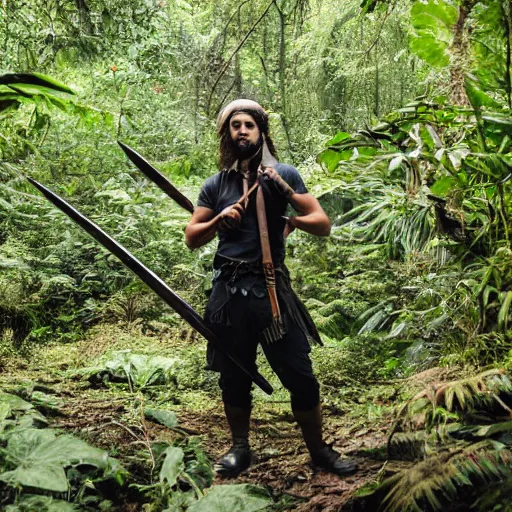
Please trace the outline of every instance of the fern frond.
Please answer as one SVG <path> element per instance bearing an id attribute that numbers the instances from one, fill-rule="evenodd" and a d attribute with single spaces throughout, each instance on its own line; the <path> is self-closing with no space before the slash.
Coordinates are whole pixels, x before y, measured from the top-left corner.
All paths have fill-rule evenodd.
<path id="1" fill-rule="evenodd" d="M 5 269 L 3 270 L 11 269 L 26 270 L 30 268 L 28 265 L 21 261 L 14 259 L 7 259 L 0 256 L 0 269 Z"/>
<path id="2" fill-rule="evenodd" d="M 464 410 L 483 400 L 486 401 L 492 396 L 501 391 L 512 391 L 512 385 L 504 369 L 492 369 L 483 373 L 459 380 L 450 382 L 443 385 L 436 390 L 435 401 L 436 405 L 445 406 L 450 412 L 457 408 Z"/>
<path id="3" fill-rule="evenodd" d="M 308 309 L 325 307 L 326 304 L 323 302 L 315 298 L 309 298 L 304 301 L 304 302 Z"/>
<path id="4" fill-rule="evenodd" d="M 383 501 L 386 512 L 397 512 L 435 510 L 443 510 L 443 503 L 461 497 L 467 489 L 507 479 L 512 478 L 512 467 L 510 463 L 512 455 L 511 451 L 499 449 L 498 443 L 485 441 L 467 448 L 445 453 L 435 457 L 431 457 L 417 464 L 412 468 L 402 471 L 383 482 L 381 489 L 389 489 Z"/>
<path id="5" fill-rule="evenodd" d="M 408 404 L 408 408 L 401 410 L 411 416 L 423 412 L 430 407 L 434 409 L 438 407 L 444 407 L 450 412 L 458 410 L 466 410 L 480 403 L 495 401 L 503 408 L 503 404 L 498 395 L 502 392 L 512 393 L 512 384 L 509 377 L 504 369 L 492 369 L 482 373 L 466 378 L 445 383 L 440 386 L 429 386 L 413 397 Z"/>
<path id="6" fill-rule="evenodd" d="M 404 433 L 397 433 L 389 444 L 387 449 L 389 457 L 395 460 L 407 460 L 414 461 L 423 459 L 425 454 L 426 435 L 424 431 L 412 433 L 408 432 Z"/>
<path id="7" fill-rule="evenodd" d="M 326 304 L 322 307 L 318 309 L 319 313 L 324 316 L 328 316 L 333 314 L 337 312 L 351 316 L 354 314 L 350 307 L 350 304 L 347 304 L 347 300 L 341 299 L 336 299 Z"/>
<path id="8" fill-rule="evenodd" d="M 432 457 L 417 464 L 413 468 L 400 472 L 383 482 L 383 488 L 390 488 L 383 501 L 386 512 L 422 511 L 421 505 L 425 500 L 435 510 L 439 510 L 442 506 L 437 494 L 442 490 L 445 497 L 453 499 L 456 495 L 456 489 L 454 482 L 456 475 L 455 467 L 447 462 L 452 458 L 448 452 L 437 457 Z"/>
<path id="9" fill-rule="evenodd" d="M 350 330 L 352 324 L 358 316 L 358 311 L 356 311 L 356 306 L 347 299 L 339 298 L 327 303 L 314 299 L 308 299 L 307 306 L 314 308 L 310 310 L 311 315 L 319 331 L 324 334 L 330 337 L 340 339 L 347 335 Z"/>

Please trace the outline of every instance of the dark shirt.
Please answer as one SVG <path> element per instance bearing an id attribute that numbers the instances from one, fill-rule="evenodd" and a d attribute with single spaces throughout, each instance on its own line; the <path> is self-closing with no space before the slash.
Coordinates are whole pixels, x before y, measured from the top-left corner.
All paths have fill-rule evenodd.
<path id="1" fill-rule="evenodd" d="M 262 257 L 256 210 L 256 190 L 251 197 L 239 229 L 232 231 L 223 231 L 218 233 L 219 239 L 217 250 L 217 255 L 231 260 L 253 262 L 261 261 Z M 243 194 L 243 179 L 240 172 L 233 171 L 222 171 L 207 179 L 204 184 L 199 195 L 197 205 L 213 210 L 215 215 L 221 212 L 224 208 L 237 202 Z M 282 218 L 285 214 L 288 202 L 279 191 L 272 180 L 268 179 L 261 184 L 264 195 L 270 244 L 274 266 L 282 264 L 285 257 L 284 231 L 286 221 Z M 280 176 L 299 194 L 307 193 L 307 189 L 297 169 L 290 165 L 278 163 L 275 167 Z"/>

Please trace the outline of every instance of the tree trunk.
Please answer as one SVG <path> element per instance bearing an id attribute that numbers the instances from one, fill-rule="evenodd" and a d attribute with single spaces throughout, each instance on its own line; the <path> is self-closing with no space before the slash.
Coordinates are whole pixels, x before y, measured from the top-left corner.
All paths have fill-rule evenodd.
<path id="1" fill-rule="evenodd" d="M 450 51 L 452 55 L 450 93 L 450 99 L 452 103 L 466 106 L 470 104 L 465 90 L 465 76 L 466 66 L 469 59 L 469 46 L 468 35 L 466 29 L 466 21 L 477 0 L 462 0 L 459 9 L 459 16 L 454 29 L 454 37 Z"/>
<path id="2" fill-rule="evenodd" d="M 286 36 L 285 32 L 286 26 L 286 18 L 284 13 L 275 2 L 274 4 L 279 14 L 280 37 L 279 56 L 279 85 L 281 104 L 281 118 L 287 141 L 288 149 L 289 153 L 292 154 L 291 142 L 287 119 L 287 109 L 286 86 L 285 82 L 286 62 Z"/>
<path id="3" fill-rule="evenodd" d="M 240 98 L 242 95 L 242 79 L 240 65 L 239 52 L 235 55 L 234 70 L 235 74 L 234 83 L 234 87 L 237 98 Z M 240 7 L 239 5 L 237 12 L 237 22 L 238 34 L 242 33 L 241 22 L 241 18 Z"/>
<path id="4" fill-rule="evenodd" d="M 273 95 L 271 89 L 269 85 L 270 84 L 269 75 L 265 59 L 266 56 L 269 55 L 268 42 L 268 24 L 266 20 L 263 22 L 262 39 L 262 54 L 259 56 L 262 67 L 263 73 L 263 81 L 264 79 L 263 87 L 267 101 L 268 106 L 272 104 L 272 99 Z"/>
<path id="5" fill-rule="evenodd" d="M 75 0 L 76 5 L 79 14 L 80 24 L 85 33 L 89 34 L 89 35 L 93 33 L 93 26 L 90 14 L 90 9 L 85 0 Z"/>
<path id="6" fill-rule="evenodd" d="M 380 101 L 379 80 L 379 59 L 377 49 L 377 45 L 375 48 L 375 77 L 374 100 L 374 107 L 373 111 L 376 118 L 379 118 L 380 108 L 379 99 Z"/>
<path id="7" fill-rule="evenodd" d="M 502 9 L 505 29 L 506 45 L 506 62 L 505 75 L 504 79 L 508 105 L 509 109 L 512 109 L 512 79 L 511 75 L 512 55 L 511 43 L 512 29 L 512 0 L 503 1 L 502 5 L 501 3 Z"/>
<path id="8" fill-rule="evenodd" d="M 225 62 L 214 83 L 211 89 L 207 102 L 206 112 L 209 113 L 211 107 L 213 96 L 217 86 L 233 59 L 237 54 L 249 37 L 255 30 L 258 25 L 264 18 L 268 12 L 270 10 L 271 6 L 275 4 L 275 0 L 271 0 L 264 11 L 260 16 L 255 22 L 239 43 L 231 55 Z"/>
<path id="9" fill-rule="evenodd" d="M 194 99 L 194 140 L 196 144 L 199 144 L 200 137 L 199 136 L 199 121 L 200 99 L 200 92 L 201 90 L 200 83 L 201 85 L 200 78 L 197 74 L 194 77 L 194 86 L 195 90 Z"/>

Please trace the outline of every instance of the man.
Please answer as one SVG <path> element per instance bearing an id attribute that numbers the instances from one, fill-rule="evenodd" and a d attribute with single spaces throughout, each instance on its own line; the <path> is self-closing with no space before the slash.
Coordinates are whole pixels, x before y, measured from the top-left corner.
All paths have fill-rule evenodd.
<path id="1" fill-rule="evenodd" d="M 275 149 L 268 132 L 268 115 L 257 102 L 242 99 L 232 102 L 223 109 L 216 120 L 219 140 L 220 172 L 206 180 L 199 195 L 198 204 L 185 231 L 187 246 L 197 248 L 209 242 L 218 234 L 219 242 L 214 261 L 213 287 L 205 313 L 205 319 L 230 351 L 247 367 L 255 368 L 257 347 L 260 343 L 269 363 L 291 395 L 291 403 L 294 416 L 301 428 L 305 442 L 315 465 L 340 475 L 355 472 L 356 464 L 340 458 L 339 454 L 323 441 L 319 389 L 318 383 L 312 371 L 308 337 L 322 343 L 310 316 L 291 288 L 288 271 L 284 265 L 286 234 L 296 228 L 318 236 L 327 236 L 330 232 L 330 221 L 317 200 L 308 193 L 300 175 L 294 167 L 277 162 Z M 219 381 L 226 415 L 233 439 L 233 446 L 215 465 L 216 472 L 224 476 L 235 476 L 251 464 L 251 452 L 248 439 L 251 409 L 251 379 L 209 345 L 208 350 L 209 368 L 222 374 Z M 289 203 L 300 215 L 288 218 L 284 216 Z"/>

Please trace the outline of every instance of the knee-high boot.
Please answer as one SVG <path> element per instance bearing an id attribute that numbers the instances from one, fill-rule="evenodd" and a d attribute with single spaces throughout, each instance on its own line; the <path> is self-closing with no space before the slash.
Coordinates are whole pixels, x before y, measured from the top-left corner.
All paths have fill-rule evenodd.
<path id="1" fill-rule="evenodd" d="M 306 411 L 293 409 L 294 416 L 302 431 L 304 440 L 315 466 L 338 475 L 343 476 L 353 473 L 357 470 L 357 466 L 353 461 L 341 459 L 340 454 L 324 442 L 322 434 L 322 424 L 321 407 L 319 403 L 315 408 Z"/>
<path id="2" fill-rule="evenodd" d="M 226 416 L 232 436 L 233 444 L 229 451 L 218 460 L 214 467 L 215 471 L 221 476 L 230 477 L 236 476 L 242 471 L 246 469 L 250 466 L 252 456 L 249 443 L 249 434 L 251 407 L 237 407 L 224 403 L 224 408 Z"/>

